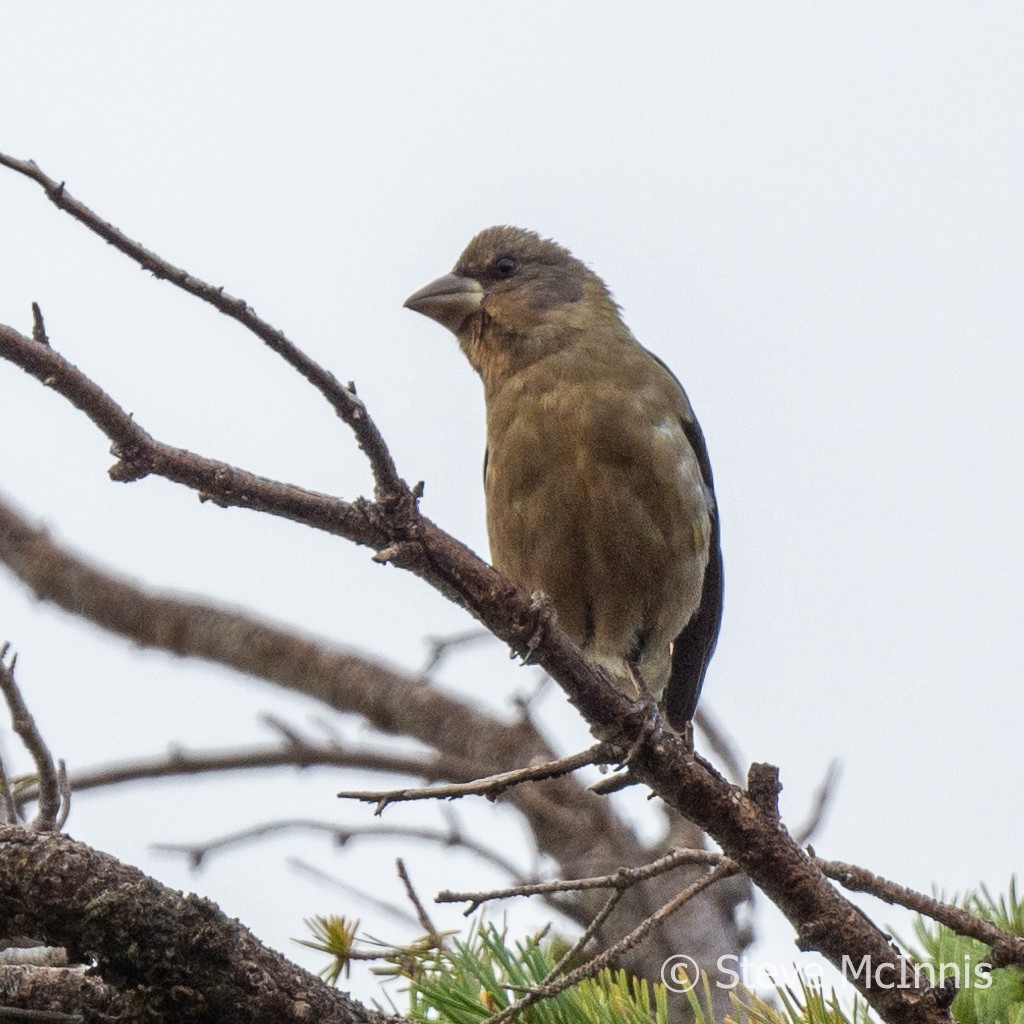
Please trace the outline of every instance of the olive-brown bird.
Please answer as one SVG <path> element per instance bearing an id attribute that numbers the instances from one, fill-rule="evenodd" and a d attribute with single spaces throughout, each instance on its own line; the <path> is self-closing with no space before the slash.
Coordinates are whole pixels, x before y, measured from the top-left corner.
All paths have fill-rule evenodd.
<path id="1" fill-rule="evenodd" d="M 485 229 L 470 242 L 452 271 L 413 294 L 404 304 L 449 328 L 484 383 L 487 425 L 485 480 L 488 529 L 493 565 L 517 585 L 550 595 L 562 627 L 591 659 L 608 670 L 618 688 L 632 698 L 638 697 L 637 675 L 661 702 L 670 725 L 682 731 L 693 716 L 720 626 L 723 590 L 718 514 L 704 438 L 683 388 L 664 364 L 634 339 L 603 281 L 566 249 L 529 231 L 504 226 Z"/>

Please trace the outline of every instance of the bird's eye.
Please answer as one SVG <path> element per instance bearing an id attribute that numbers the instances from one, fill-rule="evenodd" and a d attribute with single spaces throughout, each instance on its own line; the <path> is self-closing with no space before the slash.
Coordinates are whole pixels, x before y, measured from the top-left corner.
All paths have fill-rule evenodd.
<path id="1" fill-rule="evenodd" d="M 494 266 L 494 270 L 498 277 L 503 278 L 507 278 L 512 276 L 518 268 L 518 262 L 513 256 L 502 256 L 495 261 Z"/>

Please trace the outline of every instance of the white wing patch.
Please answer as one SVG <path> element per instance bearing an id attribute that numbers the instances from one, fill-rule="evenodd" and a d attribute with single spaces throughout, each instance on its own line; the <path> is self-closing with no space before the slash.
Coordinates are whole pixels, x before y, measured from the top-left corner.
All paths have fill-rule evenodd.
<path id="1" fill-rule="evenodd" d="M 661 449 L 674 458 L 683 486 L 683 493 L 689 496 L 688 505 L 695 517 L 692 524 L 694 546 L 697 551 L 706 548 L 709 542 L 710 519 L 715 513 L 715 497 L 710 487 L 704 482 L 696 456 L 677 417 L 666 417 L 654 427 L 654 446 Z"/>

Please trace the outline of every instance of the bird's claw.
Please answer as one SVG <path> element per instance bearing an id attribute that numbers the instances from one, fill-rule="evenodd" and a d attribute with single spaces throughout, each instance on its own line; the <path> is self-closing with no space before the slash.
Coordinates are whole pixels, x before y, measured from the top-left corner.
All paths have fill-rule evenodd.
<path id="1" fill-rule="evenodd" d="M 643 710 L 643 715 L 638 732 L 626 750 L 621 760 L 616 766 L 620 769 L 628 769 L 640 751 L 654 734 L 660 731 L 662 727 L 657 707 L 645 686 L 640 700 L 638 702 Z"/>
<path id="2" fill-rule="evenodd" d="M 522 657 L 522 665 L 533 664 L 534 653 L 543 641 L 545 632 L 557 621 L 554 607 L 546 593 L 538 591 L 531 594 L 531 602 L 530 609 L 533 620 L 533 630 L 525 644 L 526 652 Z"/>

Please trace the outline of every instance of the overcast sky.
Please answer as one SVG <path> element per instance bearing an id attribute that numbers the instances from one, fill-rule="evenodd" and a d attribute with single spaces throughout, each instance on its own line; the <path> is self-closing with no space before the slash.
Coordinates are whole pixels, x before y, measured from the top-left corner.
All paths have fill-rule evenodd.
<path id="1" fill-rule="evenodd" d="M 401 307 L 407 294 L 449 269 L 472 234 L 496 222 L 532 228 L 568 246 L 608 282 L 636 336 L 672 367 L 687 388 L 708 440 L 721 510 L 726 571 L 726 618 L 703 698 L 745 758 L 781 766 L 784 816 L 799 824 L 831 759 L 844 771 L 816 849 L 923 889 L 1005 888 L 1024 840 L 1020 777 L 1024 596 L 1022 340 L 1024 260 L 1024 7 L 1014 3 L 700 4 L 430 3 L 3 4 L 0 149 L 38 164 L 99 213 L 167 258 L 243 297 L 343 380 L 355 380 L 407 479 L 426 481 L 425 512 L 484 555 L 482 389 L 449 334 Z M 350 498 L 367 491 L 369 474 L 351 439 L 313 391 L 241 328 L 143 272 L 53 207 L 30 181 L 0 172 L 0 320 L 28 331 L 31 301 L 41 303 L 53 343 L 163 440 L 261 473 Z M 198 502 L 191 493 L 156 479 L 126 486 L 109 483 L 107 442 L 67 404 L 7 364 L 0 365 L 0 488 L 28 514 L 91 558 L 153 584 L 216 597 L 416 669 L 427 636 L 464 630 L 469 618 L 406 573 L 372 564 L 368 552 L 288 523 Z M 139 787 L 77 798 L 68 830 L 174 885 L 206 893 L 273 945 L 314 968 L 323 959 L 289 943 L 312 913 L 349 912 L 380 937 L 396 937 L 396 923 L 287 870 L 290 853 L 401 902 L 391 863 L 401 853 L 424 894 L 485 876 L 460 856 L 374 842 L 342 852 L 291 837 L 214 860 L 201 875 L 149 850 L 150 842 L 201 839 L 268 818 L 299 815 L 369 824 L 368 809 L 338 806 L 333 793 L 367 778 L 335 771 Z M 53 750 L 75 767 L 167 749 L 235 744 L 267 736 L 255 716 L 270 709 L 303 726 L 315 707 L 223 671 L 134 650 L 34 601 L 6 574 L 0 576 L 0 636 L 18 649 L 21 686 Z M 443 681 L 499 712 L 535 682 L 495 642 L 449 662 Z M 784 963 L 794 954 L 789 925 L 761 902 L 761 958 Z M 569 751 L 587 736 L 556 691 L 543 700 L 545 720 Z M 460 816 L 515 831 L 512 816 L 462 803 Z M 393 807 L 391 824 L 429 820 L 436 811 Z M 876 918 L 909 933 L 904 916 L 868 903 Z M 513 923 L 523 930 L 545 913 L 516 905 Z M 6 731 L 4 750 L 23 766 Z"/>

